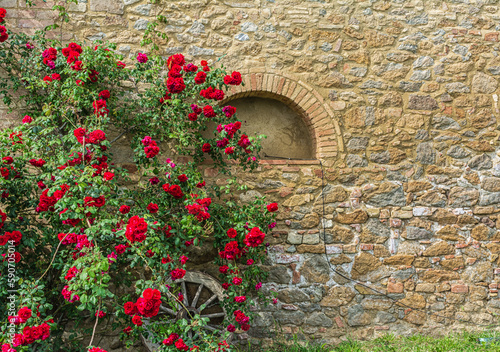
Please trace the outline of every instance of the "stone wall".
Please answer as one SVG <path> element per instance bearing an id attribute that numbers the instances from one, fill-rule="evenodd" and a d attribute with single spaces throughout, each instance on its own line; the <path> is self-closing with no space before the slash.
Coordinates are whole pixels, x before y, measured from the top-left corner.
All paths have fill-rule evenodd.
<path id="1" fill-rule="evenodd" d="M 240 198 L 264 194 L 281 205 L 278 225 L 270 240 L 268 263 L 272 281 L 264 288 L 278 291 L 279 304 L 260 313 L 259 326 L 248 333 L 254 337 L 270 336 L 277 320 L 284 332 L 335 343 L 348 335 L 368 339 L 380 333 L 443 333 L 464 328 L 478 328 L 478 324 L 497 323 L 500 306 L 497 290 L 500 279 L 500 176 L 498 102 L 500 11 L 497 0 L 404 0 L 382 1 L 318 0 L 260 0 L 188 1 L 168 0 L 162 12 L 169 20 L 163 28 L 170 38 L 161 45 L 164 56 L 183 51 L 192 60 L 207 59 L 243 73 L 246 87 L 233 89 L 229 98 L 264 97 L 282 101 L 304 117 L 319 161 L 265 161 L 254 175 L 242 175 L 252 190 Z M 141 0 L 87 0 L 71 6 L 72 21 L 60 32 L 65 41 L 103 39 L 118 43 L 118 50 L 131 61 L 140 49 L 139 42 L 148 22 L 158 13 L 155 7 Z M 23 8 L 21 0 L 1 0 L 1 5 L 8 9 L 8 24 L 25 32 L 51 23 L 53 14 L 45 5 L 36 10 Z M 325 256 L 325 245 L 330 263 L 337 271 L 399 299 L 407 306 L 402 306 L 331 271 Z M 217 171 L 207 167 L 205 176 L 217 178 Z M 323 212 L 322 175 L 324 179 L 325 212 Z"/>

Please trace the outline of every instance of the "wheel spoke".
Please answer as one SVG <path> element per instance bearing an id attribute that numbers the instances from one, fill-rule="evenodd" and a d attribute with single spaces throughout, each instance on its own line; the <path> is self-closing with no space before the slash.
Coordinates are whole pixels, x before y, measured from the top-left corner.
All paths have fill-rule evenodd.
<path id="1" fill-rule="evenodd" d="M 187 294 L 186 283 L 185 281 L 182 281 L 181 286 L 183 297 L 183 304 L 187 307 L 189 303 L 188 302 Z"/>
<path id="2" fill-rule="evenodd" d="M 215 313 L 203 315 L 201 315 L 201 317 L 212 318 L 220 317 L 224 317 L 225 315 L 225 313 L 223 312 L 219 313 Z"/>
<path id="3" fill-rule="evenodd" d="M 197 303 L 199 298 L 201 294 L 201 292 L 204 286 L 205 285 L 201 284 L 200 285 L 191 304 L 192 307 L 195 308 L 196 308 Z"/>
<path id="4" fill-rule="evenodd" d="M 215 332 L 213 331 L 217 331 L 220 329 L 217 329 L 209 325 L 206 325 L 202 327 L 202 328 Z"/>
<path id="5" fill-rule="evenodd" d="M 164 307 L 162 304 L 160 307 L 160 309 L 163 311 L 167 313 L 175 316 L 176 314 L 172 309 Z"/>
<path id="6" fill-rule="evenodd" d="M 214 301 L 217 297 L 217 295 L 215 294 L 212 296 L 204 303 L 206 309 L 208 307 L 210 303 Z"/>

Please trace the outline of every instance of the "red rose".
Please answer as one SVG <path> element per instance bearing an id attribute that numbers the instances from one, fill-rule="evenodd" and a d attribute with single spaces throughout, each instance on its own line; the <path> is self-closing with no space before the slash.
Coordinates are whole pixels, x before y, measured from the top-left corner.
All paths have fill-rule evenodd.
<path id="1" fill-rule="evenodd" d="M 79 143 L 83 143 L 83 139 L 86 135 L 86 133 L 87 131 L 83 128 L 80 127 L 80 128 L 75 129 L 73 133 L 74 135 L 77 139 Z"/>
<path id="2" fill-rule="evenodd" d="M 102 319 L 103 318 L 107 315 L 106 314 L 104 311 L 100 310 L 98 310 L 97 312 L 96 310 L 95 316 Z"/>
<path id="3" fill-rule="evenodd" d="M 172 269 L 171 274 L 170 272 L 172 280 L 182 279 L 185 276 L 186 270 L 178 268 L 173 270 Z"/>
<path id="4" fill-rule="evenodd" d="M 183 78 L 181 77 L 173 78 L 175 77 L 169 77 L 167 80 L 167 84 L 166 84 L 168 89 L 171 94 L 180 93 L 186 88 Z"/>
<path id="5" fill-rule="evenodd" d="M 234 149 L 236 148 L 233 147 L 227 147 L 225 150 L 225 154 L 228 154 L 229 155 L 234 153 Z"/>
<path id="6" fill-rule="evenodd" d="M 22 233 L 19 231 L 15 230 L 15 231 L 10 232 L 12 233 L 7 232 L 5 233 L 6 237 L 8 233 L 9 240 L 14 241 L 14 245 L 16 246 L 20 244 L 23 236 L 22 237 Z"/>
<path id="7" fill-rule="evenodd" d="M 214 117 L 217 115 L 212 107 L 208 105 L 204 107 L 203 110 L 204 115 L 208 118 Z"/>
<path id="8" fill-rule="evenodd" d="M 47 162 L 42 159 L 37 159 L 39 160 L 34 159 L 30 159 L 32 160 L 29 160 L 30 164 L 35 167 L 41 167 Z"/>
<path id="9" fill-rule="evenodd" d="M 194 72 L 198 70 L 198 66 L 195 65 L 191 63 L 188 64 L 183 67 L 184 71 L 189 72 Z"/>
<path id="10" fill-rule="evenodd" d="M 132 318 L 132 322 L 134 325 L 141 326 L 142 326 L 143 322 L 142 323 L 142 318 L 140 316 L 136 315 Z"/>
<path id="11" fill-rule="evenodd" d="M 22 323 L 26 322 L 28 319 L 32 317 L 32 310 L 27 307 L 23 307 L 19 310 L 18 315 Z"/>
<path id="12" fill-rule="evenodd" d="M 3 42 L 4 42 L 8 39 L 9 35 L 8 36 L 7 30 L 4 26 L 0 26 L 0 43 Z"/>
<path id="13" fill-rule="evenodd" d="M 236 108 L 228 105 L 229 106 L 224 106 L 224 108 L 222 110 L 223 112 L 226 116 L 228 118 L 232 117 L 236 112 Z"/>
<path id="14" fill-rule="evenodd" d="M 99 97 L 100 97 L 105 100 L 106 100 L 110 97 L 110 93 L 109 90 L 104 90 L 99 93 Z"/>
<path id="15" fill-rule="evenodd" d="M 167 60 L 167 66 L 169 67 L 173 67 L 171 66 L 176 65 L 183 66 L 185 63 L 185 59 L 183 55 L 181 54 L 177 54 L 170 56 Z"/>
<path id="16" fill-rule="evenodd" d="M 115 245 L 115 249 L 117 253 L 118 254 L 122 254 L 126 251 L 127 247 L 125 245 L 121 244 L 116 246 Z"/>
<path id="17" fill-rule="evenodd" d="M 233 284 L 237 286 L 241 284 L 242 283 L 242 279 L 238 277 L 234 277 L 232 280 Z"/>
<path id="18" fill-rule="evenodd" d="M 205 153 L 209 153 L 211 150 L 211 145 L 208 143 L 204 143 L 202 147 L 202 151 Z"/>
<path id="19" fill-rule="evenodd" d="M 188 118 L 190 121 L 194 121 L 193 122 L 197 120 L 198 116 L 196 113 L 190 113 L 188 114 Z"/>
<path id="20" fill-rule="evenodd" d="M 148 58 L 146 54 L 142 53 L 138 53 L 137 57 L 136 58 L 139 63 L 146 63 L 148 60 Z"/>
<path id="21" fill-rule="evenodd" d="M 171 333 L 168 338 L 163 341 L 163 344 L 168 345 L 172 345 L 179 337 L 179 335 L 175 333 Z"/>
<path id="22" fill-rule="evenodd" d="M 138 312 L 142 315 L 148 318 L 156 316 L 158 314 L 161 303 L 161 300 L 159 299 L 152 298 L 148 299 L 144 298 L 139 298 L 136 304 Z"/>
<path id="23" fill-rule="evenodd" d="M 157 213 L 159 209 L 158 205 L 154 203 L 149 203 L 147 207 L 147 210 L 152 214 Z"/>
<path id="24" fill-rule="evenodd" d="M 197 73 L 194 80 L 196 84 L 201 84 L 205 82 L 207 76 L 205 72 L 201 71 Z"/>
<path id="25" fill-rule="evenodd" d="M 253 227 L 250 231 L 245 237 L 244 242 L 248 247 L 256 247 L 260 245 L 263 241 L 265 237 L 265 234 L 257 227 Z"/>
<path id="26" fill-rule="evenodd" d="M 112 180 L 114 178 L 115 174 L 111 172 L 106 172 L 103 174 L 103 178 L 108 181 Z"/>
<path id="27" fill-rule="evenodd" d="M 234 296 L 234 301 L 238 303 L 242 303 L 246 301 L 246 296 L 236 296 L 235 298 Z"/>
<path id="28" fill-rule="evenodd" d="M 276 203 L 271 203 L 267 205 L 267 210 L 270 212 L 274 212 L 278 210 L 278 204 Z"/>
<path id="29" fill-rule="evenodd" d="M 168 77 L 177 78 L 182 76 L 181 70 L 182 72 L 182 67 L 178 65 L 173 65 L 170 69 L 168 73 Z"/>
<path id="30" fill-rule="evenodd" d="M 179 185 L 173 185 L 169 187 L 169 189 L 168 193 L 172 195 L 174 198 L 179 199 L 183 197 L 184 195 Z"/>
<path id="31" fill-rule="evenodd" d="M 4 20 L 4 16 L 5 17 L 7 12 L 4 8 L 0 8 L 0 22 L 1 24 Z"/>
<path id="32" fill-rule="evenodd" d="M 152 140 L 151 140 L 149 144 L 146 147 L 145 145 L 144 151 L 146 155 L 147 158 L 152 158 L 156 156 L 159 152 L 159 148 L 157 145 L 156 141 Z"/>
<path id="33" fill-rule="evenodd" d="M 88 140 L 89 138 L 89 143 L 96 144 L 97 144 L 105 140 L 106 138 L 106 137 L 105 133 L 101 130 L 96 130 L 92 132 L 89 135 Z"/>
<path id="34" fill-rule="evenodd" d="M 138 242 L 143 242 L 146 237 L 145 233 L 147 232 L 147 228 L 148 226 L 144 219 L 145 218 L 139 218 L 139 216 L 134 216 L 130 218 L 126 228 L 125 237 L 131 242 L 137 241 Z"/>
<path id="35" fill-rule="evenodd" d="M 184 343 L 183 339 L 178 339 L 175 343 L 175 347 L 179 350 L 184 351 L 188 351 L 189 349 L 189 347 Z"/>
<path id="36" fill-rule="evenodd" d="M 129 315 L 133 315 L 137 313 L 137 309 L 135 304 L 132 302 L 126 302 L 124 305 L 124 310 L 125 314 Z"/>
<path id="37" fill-rule="evenodd" d="M 238 242 L 236 241 L 231 241 L 225 245 L 224 251 L 220 252 L 219 255 L 222 258 L 229 260 L 233 260 L 237 258 L 240 254 L 241 252 L 239 248 L 238 247 Z"/>
<path id="38" fill-rule="evenodd" d="M 182 174 L 177 177 L 180 182 L 185 182 L 189 179 L 188 178 L 185 174 Z"/>
<path id="39" fill-rule="evenodd" d="M 129 213 L 130 209 L 130 206 L 126 205 L 122 205 L 119 210 L 121 212 L 119 213 L 125 214 Z"/>
<path id="40" fill-rule="evenodd" d="M 234 228 L 230 228 L 227 232 L 227 236 L 230 238 L 235 238 L 237 236 L 237 232 Z"/>
<path id="41" fill-rule="evenodd" d="M 245 149 L 252 144 L 251 143 L 251 142 L 247 135 L 243 134 L 242 134 L 240 138 L 240 139 L 237 144 L 241 147 Z"/>
<path id="42" fill-rule="evenodd" d="M 107 110 L 107 105 L 106 100 L 102 99 L 98 100 L 93 102 L 94 114 L 96 114 L 98 116 L 104 116 L 108 114 L 109 112 L 108 108 Z"/>

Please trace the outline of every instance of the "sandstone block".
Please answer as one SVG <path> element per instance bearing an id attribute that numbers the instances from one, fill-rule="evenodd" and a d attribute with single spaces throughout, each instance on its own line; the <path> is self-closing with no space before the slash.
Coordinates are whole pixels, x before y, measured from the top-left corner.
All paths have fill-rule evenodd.
<path id="1" fill-rule="evenodd" d="M 377 258 L 370 254 L 366 252 L 362 252 L 362 253 L 355 257 L 354 262 L 351 272 L 352 278 L 357 279 L 361 276 L 366 274 L 379 268 L 383 264 Z"/>
<path id="2" fill-rule="evenodd" d="M 395 255 L 384 259 L 383 263 L 386 265 L 395 266 L 402 266 L 400 265 L 408 266 L 412 265 L 412 264 L 415 259 L 416 258 L 412 255 Z"/>
<path id="3" fill-rule="evenodd" d="M 430 283 L 437 283 L 447 281 L 458 280 L 460 277 L 458 273 L 457 272 L 453 272 L 441 270 L 429 270 L 419 273 L 419 277 L 422 281 L 426 281 Z"/>
<path id="4" fill-rule="evenodd" d="M 488 75 L 481 72 L 478 72 L 474 74 L 472 81 L 472 93 L 483 93 L 490 94 L 494 92 L 498 87 L 498 83 L 496 79 Z"/>
<path id="5" fill-rule="evenodd" d="M 327 294 L 320 303 L 321 306 L 330 307 L 335 307 L 344 306 L 351 302 L 353 298 L 354 298 L 356 294 L 352 288 L 345 286 L 335 286 L 330 288 Z"/>
<path id="6" fill-rule="evenodd" d="M 368 215 L 364 210 L 358 209 L 353 212 L 349 213 L 339 213 L 337 216 L 336 221 L 343 224 L 354 224 L 365 223 L 368 219 Z"/>

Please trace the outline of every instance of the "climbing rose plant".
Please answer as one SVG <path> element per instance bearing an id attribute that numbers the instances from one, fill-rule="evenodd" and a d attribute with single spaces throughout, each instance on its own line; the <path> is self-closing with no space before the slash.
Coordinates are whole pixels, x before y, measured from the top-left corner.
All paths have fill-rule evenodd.
<path id="1" fill-rule="evenodd" d="M 165 58 L 138 53 L 133 65 L 125 65 L 112 44 L 99 42 L 86 46 L 47 39 L 43 30 L 32 36 L 11 33 L 7 27 L 0 25 L 0 93 L 5 103 L 25 115 L 15 127 L 0 131 L 0 251 L 2 255 L 0 285 L 0 310 L 2 351 L 105 351 L 96 346 L 100 327 L 112 321 L 113 327 L 122 329 L 121 337 L 129 347 L 143 336 L 160 346 L 157 351 L 230 351 L 230 334 L 248 330 L 252 324 L 250 307 L 255 299 L 266 300 L 261 291 L 263 274 L 258 265 L 266 254 L 266 234 L 275 224 L 276 203 L 266 204 L 262 197 L 247 205 L 236 204 L 231 195 L 239 183 L 229 176 L 232 168 L 249 172 L 257 166 L 258 140 L 243 133 L 234 107 L 220 104 L 228 87 L 243 84 L 239 72 L 226 73 L 222 68 L 211 67 L 206 61 L 189 63 L 181 53 Z M 194 312 L 177 314 L 184 309 L 184 297 L 180 286 L 195 250 L 203 245 L 216 249 L 215 261 L 224 292 L 222 303 L 226 316 L 221 331 L 205 329 L 210 319 Z M 211 186 L 203 178 L 199 164 L 208 158 L 229 179 L 222 187 Z M 125 140 L 134 156 L 122 168 L 113 162 L 113 152 L 124 151 Z M 162 307 L 173 310 L 178 318 L 165 323 Z M 6 14 L 0 9 L 0 20 Z"/>

